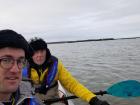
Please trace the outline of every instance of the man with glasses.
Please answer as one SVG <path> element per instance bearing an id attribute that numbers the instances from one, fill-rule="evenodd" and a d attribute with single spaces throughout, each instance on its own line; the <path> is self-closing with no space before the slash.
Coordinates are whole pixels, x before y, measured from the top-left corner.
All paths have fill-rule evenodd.
<path id="1" fill-rule="evenodd" d="M 31 85 L 27 82 L 21 81 L 22 79 L 22 70 L 26 63 L 26 59 L 28 59 L 30 55 L 29 51 L 29 47 L 28 43 L 24 38 L 23 36 L 19 34 L 12 30 L 0 30 L 0 105 L 41 105 L 39 101 L 32 95 Z"/>

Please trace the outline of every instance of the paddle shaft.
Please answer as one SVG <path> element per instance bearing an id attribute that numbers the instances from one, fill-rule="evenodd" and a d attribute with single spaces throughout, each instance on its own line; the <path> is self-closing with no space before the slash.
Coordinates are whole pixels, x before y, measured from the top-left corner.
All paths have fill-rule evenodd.
<path id="1" fill-rule="evenodd" d="M 43 104 L 44 103 L 47 104 L 48 103 L 52 103 L 60 101 L 65 101 L 66 100 L 78 98 L 77 96 L 66 96 L 68 97 L 58 98 L 50 99 L 44 100 Z M 96 92 L 93 94 L 100 95 L 108 94 L 107 91 L 98 91 L 100 92 Z"/>

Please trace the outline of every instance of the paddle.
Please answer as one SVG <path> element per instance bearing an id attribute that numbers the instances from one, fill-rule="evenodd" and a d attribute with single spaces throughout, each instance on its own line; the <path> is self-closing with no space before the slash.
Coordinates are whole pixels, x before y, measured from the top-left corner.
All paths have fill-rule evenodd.
<path id="1" fill-rule="evenodd" d="M 140 96 L 140 82 L 139 82 L 135 80 L 125 80 L 127 81 L 122 81 L 114 84 L 111 86 L 105 91 L 94 92 L 94 94 L 99 95 L 109 94 L 110 95 L 119 97 L 123 98 L 127 98 L 136 97 Z M 45 104 L 54 102 L 63 101 L 65 100 L 79 98 L 75 96 L 68 96 L 66 97 L 60 98 L 50 99 L 44 100 L 44 102 Z"/>

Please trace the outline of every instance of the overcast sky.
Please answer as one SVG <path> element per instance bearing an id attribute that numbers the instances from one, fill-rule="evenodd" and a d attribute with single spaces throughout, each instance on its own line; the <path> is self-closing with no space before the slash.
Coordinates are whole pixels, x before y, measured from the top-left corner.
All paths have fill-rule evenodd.
<path id="1" fill-rule="evenodd" d="M 0 29 L 13 29 L 19 33 L 23 34 L 28 40 L 32 37 L 37 36 L 41 37 L 47 41 L 49 42 L 54 41 L 70 40 L 87 39 L 107 38 L 134 37 L 140 37 L 140 0 L 0 0 Z"/>

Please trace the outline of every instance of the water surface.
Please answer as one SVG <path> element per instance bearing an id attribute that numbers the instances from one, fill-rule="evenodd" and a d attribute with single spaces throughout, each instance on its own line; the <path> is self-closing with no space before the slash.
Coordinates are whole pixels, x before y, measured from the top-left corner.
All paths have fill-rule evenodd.
<path id="1" fill-rule="evenodd" d="M 88 88 L 93 91 L 105 90 L 110 86 L 119 81 L 128 80 L 128 79 L 132 79 L 140 81 L 140 38 L 135 39 L 115 40 L 103 41 L 83 42 L 75 43 L 55 44 L 50 44 L 48 45 L 53 55 L 57 56 L 60 60 L 61 59 L 66 68 L 83 84 Z M 109 95 L 105 95 L 103 96 L 99 96 L 100 99 L 106 100 L 112 105 L 140 105 L 140 98 L 124 99 L 116 97 Z M 89 105 L 79 99 L 76 99 L 72 101 L 74 101 L 76 105 Z"/>

